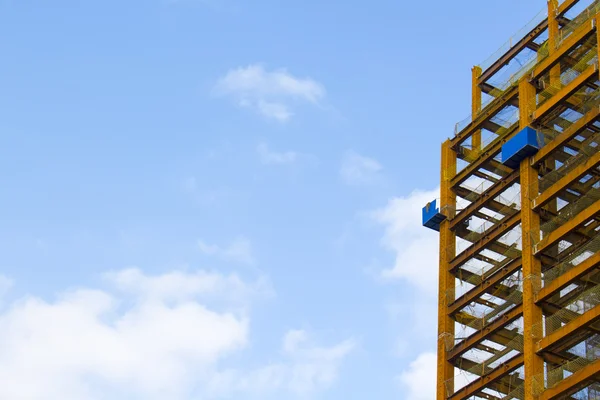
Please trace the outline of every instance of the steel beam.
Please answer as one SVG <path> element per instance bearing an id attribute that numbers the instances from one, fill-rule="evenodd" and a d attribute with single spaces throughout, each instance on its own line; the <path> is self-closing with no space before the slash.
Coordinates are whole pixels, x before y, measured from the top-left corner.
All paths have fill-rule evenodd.
<path id="1" fill-rule="evenodd" d="M 567 144 L 571 140 L 596 121 L 600 116 L 600 106 L 596 106 L 571 126 L 551 141 L 542 147 L 534 156 L 532 162 L 535 166 L 545 161 L 556 151 Z"/>
<path id="2" fill-rule="evenodd" d="M 575 336 L 581 331 L 587 329 L 587 327 L 600 319 L 600 305 L 598 305 L 587 311 L 564 326 L 544 337 L 538 344 L 537 352 L 553 351 L 551 350 L 558 345 L 567 338 Z"/>
<path id="3" fill-rule="evenodd" d="M 543 192 L 533 200 L 532 205 L 533 209 L 537 211 L 551 200 L 558 196 L 559 193 L 568 188 L 568 186 L 587 174 L 593 169 L 599 165 L 600 165 L 600 152 L 597 152 L 596 154 L 588 158 L 586 161 L 579 165 Z"/>
<path id="4" fill-rule="evenodd" d="M 452 314 L 460 310 L 499 284 L 504 280 L 516 272 L 521 266 L 521 259 L 516 259 L 484 280 L 459 298 L 448 307 L 448 312 Z"/>
<path id="5" fill-rule="evenodd" d="M 452 272 L 456 270 L 479 252 L 486 248 L 490 243 L 500 238 L 509 231 L 518 225 L 521 220 L 521 215 L 517 213 L 503 219 L 500 224 L 495 225 L 487 231 L 481 239 L 474 243 L 462 252 L 456 257 L 450 261 L 449 268 Z"/>
<path id="6" fill-rule="evenodd" d="M 558 11 L 558 15 L 556 16 L 560 17 L 564 15 L 567 12 L 575 5 L 580 1 L 578 0 L 564 0 L 560 5 Z"/>
<path id="7" fill-rule="evenodd" d="M 545 19 L 520 40 L 495 62 L 483 72 L 479 78 L 479 82 L 480 84 L 485 82 L 499 71 L 503 67 L 506 65 L 522 51 L 527 48 L 529 43 L 534 41 L 538 37 L 547 29 L 549 20 Z"/>
<path id="8" fill-rule="evenodd" d="M 501 393 L 508 394 L 515 386 L 519 386 L 523 382 L 518 375 L 511 375 L 503 377 L 499 380 L 487 385 L 487 387 L 493 390 L 497 391 Z M 462 364 L 460 368 L 463 370 L 473 371 L 472 368 L 479 364 L 478 363 L 462 358 L 460 359 L 457 364 Z M 494 369 L 487 366 L 485 372 L 479 373 L 479 370 L 472 373 L 476 375 L 482 376 L 492 371 Z M 478 393 L 477 396 L 482 396 L 482 393 Z"/>
<path id="9" fill-rule="evenodd" d="M 509 129 L 506 133 L 498 138 L 471 163 L 457 174 L 452 180 L 452 186 L 455 187 L 459 185 L 469 178 L 472 174 L 492 161 L 496 155 L 500 152 L 503 144 L 516 134 L 518 125 L 514 124 L 513 128 Z"/>
<path id="10" fill-rule="evenodd" d="M 522 316 L 522 312 L 523 310 L 522 305 L 518 305 L 508 312 L 490 324 L 484 327 L 453 347 L 447 354 L 447 360 L 452 361 L 485 340 L 490 338 L 501 330 L 507 325 L 513 322 Z"/>
<path id="11" fill-rule="evenodd" d="M 510 175 L 491 186 L 491 187 L 481 194 L 479 198 L 473 202 L 454 217 L 450 222 L 451 229 L 455 229 L 457 225 L 462 223 L 482 208 L 486 206 L 487 203 L 495 198 L 515 183 L 516 183 L 519 177 L 519 171 L 515 170 Z"/>
<path id="12" fill-rule="evenodd" d="M 535 253 L 538 254 L 542 252 L 549 247 L 555 244 L 568 234 L 574 231 L 593 217 L 600 213 L 600 200 L 598 200 L 578 214 L 568 222 L 564 224 L 551 233 L 537 244 L 535 246 Z"/>
<path id="13" fill-rule="evenodd" d="M 595 64 L 590 66 L 576 78 L 558 91 L 555 95 L 544 103 L 533 112 L 532 120 L 537 121 L 549 114 L 556 106 L 564 102 L 589 81 L 595 78 L 598 79 L 598 65 Z"/>
<path id="14" fill-rule="evenodd" d="M 591 380 L 600 373 L 600 359 L 598 359 L 581 369 L 570 376 L 562 380 L 553 387 L 543 392 L 539 398 L 539 400 L 552 400 L 559 399 L 577 392 L 578 391 L 588 385 Z"/>
<path id="15" fill-rule="evenodd" d="M 567 53 L 590 37 L 595 32 L 595 25 L 593 17 L 591 20 L 583 24 L 572 33 L 561 45 L 558 49 L 535 66 L 531 74 L 531 78 L 532 80 L 540 78 L 543 74 L 547 72 L 555 65 L 561 61 Z"/>
<path id="16" fill-rule="evenodd" d="M 514 357 L 508 361 L 500 365 L 485 375 L 479 378 L 457 391 L 449 397 L 449 400 L 462 400 L 470 397 L 481 391 L 486 386 L 501 379 L 523 365 L 524 361 L 524 356 L 521 354 Z"/>
<path id="17" fill-rule="evenodd" d="M 558 293 L 562 290 L 580 279 L 596 268 L 600 267 L 600 252 L 595 254 L 571 269 L 563 273 L 562 275 L 555 279 L 548 285 L 541 289 L 537 296 L 536 301 L 538 304 L 546 301 L 551 297 Z"/>
<path id="18" fill-rule="evenodd" d="M 480 130 L 485 122 L 507 106 L 508 102 L 516 98 L 518 94 L 517 88 L 513 86 L 505 91 L 502 95 L 497 98 L 484 108 L 480 114 L 464 129 L 455 136 L 451 141 L 454 148 L 458 146 L 473 134 L 475 131 Z"/>

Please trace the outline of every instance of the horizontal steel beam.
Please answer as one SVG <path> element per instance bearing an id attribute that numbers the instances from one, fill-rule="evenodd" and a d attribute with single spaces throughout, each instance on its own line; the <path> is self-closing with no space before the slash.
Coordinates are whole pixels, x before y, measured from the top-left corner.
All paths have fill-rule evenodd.
<path id="1" fill-rule="evenodd" d="M 485 82 L 494 75 L 527 47 L 532 42 L 544 32 L 548 27 L 548 21 L 545 17 L 544 20 L 541 22 L 513 46 L 503 55 L 482 73 L 478 80 L 479 85 L 480 84 Z"/>
<path id="2" fill-rule="evenodd" d="M 475 132 L 481 129 L 484 123 L 506 107 L 508 102 L 516 98 L 518 94 L 517 86 L 513 86 L 508 89 L 500 96 L 494 100 L 482 110 L 482 111 L 470 124 L 453 138 L 451 140 L 453 148 L 456 150 L 458 146 Z"/>
<path id="3" fill-rule="evenodd" d="M 569 221 L 551 233 L 534 246 L 534 250 L 536 254 L 544 251 L 544 250 L 560 241 L 563 237 L 579 228 L 582 225 L 595 216 L 600 213 L 600 200 L 598 200 L 578 214 Z"/>
<path id="4" fill-rule="evenodd" d="M 600 152 L 597 152 L 596 154 L 590 157 L 584 162 L 569 172 L 558 181 L 539 195 L 535 200 L 534 198 L 532 206 L 534 210 L 537 211 L 546 204 L 557 196 L 562 191 L 566 189 L 573 183 L 590 172 L 593 169 L 600 165 Z"/>
<path id="5" fill-rule="evenodd" d="M 465 168 L 458 173 L 451 181 L 452 187 L 458 186 L 471 176 L 476 171 L 492 161 L 497 154 L 501 151 L 503 144 L 517 133 L 518 124 L 515 124 L 514 127 L 506 132 L 487 148 L 486 147 L 477 158 Z"/>
<path id="6" fill-rule="evenodd" d="M 558 15 L 556 16 L 560 17 L 570 10 L 573 6 L 577 4 L 580 0 L 564 0 L 559 6 L 558 11 Z"/>
<path id="7" fill-rule="evenodd" d="M 509 374 L 524 364 L 524 356 L 520 354 L 495 368 L 487 374 L 475 380 L 457 391 L 447 399 L 450 400 L 461 400 L 469 398 L 482 390 L 488 385 L 496 381 Z"/>
<path id="8" fill-rule="evenodd" d="M 515 387 L 520 385 L 524 382 L 517 374 L 506 376 L 494 382 L 487 385 L 488 388 L 506 394 L 510 393 Z M 478 376 L 482 376 L 491 372 L 494 368 L 486 367 L 479 363 L 463 358 L 457 361 L 457 368 L 468 371 Z M 474 367 L 481 366 L 481 370 Z M 484 364 L 488 364 L 487 360 Z"/>
<path id="9" fill-rule="evenodd" d="M 451 350 L 447 352 L 447 359 L 451 362 L 483 341 L 488 339 L 501 330 L 507 325 L 513 322 L 522 316 L 523 310 L 522 305 L 518 305 L 508 312 L 493 322 L 482 329 L 472 334 L 463 341 L 454 346 Z"/>
<path id="10" fill-rule="evenodd" d="M 599 252 L 567 271 L 554 280 L 548 285 L 542 288 L 538 294 L 537 293 L 536 303 L 539 304 L 546 301 L 562 290 L 580 279 L 594 269 L 600 267 L 600 252 Z"/>
<path id="11" fill-rule="evenodd" d="M 505 178 L 492 185 L 492 186 L 480 195 L 478 199 L 474 201 L 470 204 L 453 218 L 451 219 L 450 224 L 451 229 L 453 229 L 458 225 L 462 223 L 486 205 L 490 201 L 494 199 L 504 191 L 517 182 L 519 175 L 519 170 L 517 169 Z"/>
<path id="12" fill-rule="evenodd" d="M 520 211 L 515 208 L 509 207 L 511 206 L 499 202 L 492 199 L 490 199 L 485 203 L 485 208 L 488 208 L 493 211 L 504 215 L 508 215 L 507 211 L 510 211 L 512 213 Z M 467 189 L 461 186 L 454 188 L 455 193 L 459 196 L 466 199 L 473 193 L 472 190 Z"/>
<path id="13" fill-rule="evenodd" d="M 520 258 L 509 263 L 509 264 L 483 280 L 480 284 L 477 285 L 448 306 L 448 313 L 453 314 L 465 307 L 490 290 L 495 287 L 518 270 L 522 266 Z"/>
<path id="14" fill-rule="evenodd" d="M 451 271 L 455 271 L 478 253 L 484 249 L 492 242 L 500 238 L 509 231 L 518 225 L 521 221 L 521 216 L 519 212 L 503 219 L 500 223 L 495 225 L 483 234 L 481 238 L 466 249 L 451 261 L 450 260 L 449 267 Z"/>
<path id="15" fill-rule="evenodd" d="M 542 163 L 556 151 L 565 145 L 571 140 L 596 121 L 600 116 L 600 106 L 596 106 L 571 126 L 555 138 L 549 143 L 543 146 L 534 156 L 532 160 L 532 165 L 536 165 Z"/>
<path id="16" fill-rule="evenodd" d="M 568 84 L 562 88 L 553 96 L 534 111 L 532 117 L 532 121 L 538 121 L 547 115 L 557 106 L 564 102 L 572 95 L 589 81 L 598 78 L 598 65 L 596 64 L 590 66 L 576 78 Z"/>
<path id="17" fill-rule="evenodd" d="M 547 72 L 562 59 L 565 55 L 567 53 L 584 41 L 595 32 L 595 28 L 594 19 L 591 20 L 579 27 L 563 42 L 559 48 L 535 66 L 532 72 L 531 77 L 532 80 L 540 78 L 543 74 Z"/>
<path id="18" fill-rule="evenodd" d="M 586 328 L 600 319 L 600 305 L 597 305 L 586 312 L 550 334 L 538 342 L 537 348 L 537 352 L 553 351 L 552 349 L 566 339 L 573 337 Z"/>
<path id="19" fill-rule="evenodd" d="M 600 359 L 598 359 L 561 381 L 553 387 L 543 392 L 539 398 L 539 400 L 552 400 L 559 399 L 577 392 L 588 385 L 591 380 L 600 373 Z"/>

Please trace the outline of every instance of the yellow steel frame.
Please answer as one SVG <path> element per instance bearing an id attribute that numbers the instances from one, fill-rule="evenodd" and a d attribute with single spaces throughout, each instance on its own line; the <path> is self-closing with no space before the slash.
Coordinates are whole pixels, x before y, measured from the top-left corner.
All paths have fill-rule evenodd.
<path id="1" fill-rule="evenodd" d="M 565 16 L 580 0 L 548 0 L 548 17 L 484 71 L 478 65 L 472 69 L 472 122 L 442 145 L 440 206 L 447 217 L 440 225 L 440 256 L 437 364 L 437 400 L 462 400 L 470 398 L 539 400 L 565 398 L 600 380 L 600 361 L 592 360 L 580 368 L 572 367 L 569 346 L 580 343 L 595 347 L 591 338 L 600 335 L 600 303 L 578 314 L 565 308 L 586 290 L 600 288 L 600 249 L 594 246 L 600 234 L 600 202 L 594 193 L 600 192 L 600 152 L 583 151 L 590 142 L 600 144 L 600 105 L 587 104 L 590 93 L 596 93 L 600 103 L 600 79 L 597 62 L 572 68 L 577 61 L 590 59 L 590 45 L 597 51 L 600 39 L 599 18 L 591 13 L 600 11 L 600 0 L 585 11 L 591 16 L 564 34 L 571 21 Z M 525 127 L 556 132 L 542 140 L 544 146 L 535 154 L 524 159 L 515 171 L 499 163 L 498 156 L 504 144 Z M 500 92 L 487 82 L 524 49 L 540 49 L 543 45 L 547 51 L 518 81 Z M 510 129 L 502 129 L 493 119 L 509 107 L 519 107 L 518 121 Z M 520 190 L 520 207 L 505 204 L 499 197 L 516 187 Z M 468 370 L 475 378 L 461 387 L 455 387 L 455 373 Z M 556 368 L 563 368 L 573 373 L 567 378 L 543 378 Z M 502 239 L 516 232 L 521 231 L 520 246 L 507 245 Z M 492 355 L 490 364 L 472 359 L 471 354 L 482 351 Z M 485 230 L 475 232 L 468 223 L 474 218 L 486 221 Z M 482 190 L 477 191 L 467 186 L 472 178 L 489 182 Z M 468 325 L 472 331 L 467 336 L 456 337 L 457 327 Z M 482 94 L 493 91 L 495 99 L 482 108 Z M 483 134 L 485 130 L 498 134 L 494 141 L 484 144 Z M 469 283 L 468 289 L 457 296 L 456 287 L 462 280 Z M 574 121 L 563 111 L 571 109 L 582 115 Z M 457 209 L 457 198 L 469 199 L 467 206 Z M 585 251 L 588 257 L 577 263 L 569 261 Z M 575 76 L 563 82 L 562 73 L 568 74 L 571 67 Z M 458 239 L 466 240 L 469 244 L 458 252 Z M 480 272 L 472 270 L 478 262 L 488 266 Z M 545 31 L 548 39 L 542 46 L 537 41 Z M 516 277 L 522 281 L 519 290 L 511 282 Z M 555 322 L 561 311 L 566 315 L 560 324 Z M 545 92 L 541 101 L 546 84 L 557 89 Z M 459 159 L 466 160 L 467 165 L 459 169 Z M 479 316 L 479 309 L 492 310 Z M 499 259 L 489 253 L 502 254 Z M 568 242 L 566 250 L 559 245 Z"/>
<path id="2" fill-rule="evenodd" d="M 447 388 L 446 383 L 453 377 L 454 367 L 446 358 L 446 345 L 448 338 L 453 337 L 455 328 L 454 321 L 449 314 L 445 312 L 448 306 L 448 298 L 447 293 L 454 288 L 454 276 L 451 272 L 448 267 L 453 254 L 442 251 L 440 253 L 440 264 L 443 268 L 440 270 L 439 279 L 439 307 L 445 311 L 438 314 L 438 344 L 437 348 L 438 362 L 438 374 L 437 399 L 445 399 L 447 396 L 447 392 L 453 392 L 453 385 Z M 456 206 L 456 197 L 451 190 L 450 181 L 446 174 L 447 171 L 453 172 L 456 170 L 457 158 L 456 154 L 451 148 L 451 142 L 447 141 L 442 146 L 442 163 L 441 186 L 440 206 L 447 209 Z M 440 227 L 440 248 L 442 249 L 455 247 L 456 239 L 456 234 L 450 229 L 449 221 L 445 220 Z"/>
<path id="3" fill-rule="evenodd" d="M 538 173 L 530 163 L 530 159 L 525 158 L 520 165 L 521 187 L 521 215 L 523 236 L 522 240 L 523 288 L 523 312 L 525 383 L 524 392 L 526 398 L 532 398 L 536 395 L 533 378 L 543 373 L 543 361 L 535 351 L 535 342 L 540 339 L 533 330 L 533 326 L 541 324 L 542 320 L 542 311 L 535 303 L 534 298 L 541 273 L 541 264 L 534 254 L 534 244 L 539 241 L 540 217 L 529 205 L 538 194 Z M 535 107 L 536 88 L 527 80 L 522 80 L 519 85 L 520 128 L 524 129 L 532 123 L 532 112 Z"/>

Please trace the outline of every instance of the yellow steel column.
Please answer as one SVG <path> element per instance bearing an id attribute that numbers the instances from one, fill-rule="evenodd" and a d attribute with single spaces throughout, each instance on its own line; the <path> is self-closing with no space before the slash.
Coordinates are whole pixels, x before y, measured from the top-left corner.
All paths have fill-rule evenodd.
<path id="1" fill-rule="evenodd" d="M 440 248 L 439 289 L 438 312 L 438 340 L 437 355 L 438 359 L 437 376 L 437 400 L 444 400 L 454 392 L 453 378 L 454 374 L 454 366 L 447 361 L 446 353 L 447 349 L 446 344 L 453 343 L 455 326 L 454 321 L 448 314 L 448 305 L 454 298 L 455 279 L 449 268 L 449 264 L 455 253 L 456 234 L 451 230 L 449 220 L 441 222 L 440 231 Z M 456 173 L 457 154 L 452 148 L 449 140 L 442 144 L 441 183 L 440 209 L 450 213 L 456 206 L 456 197 L 451 188 L 451 179 Z"/>
<path id="2" fill-rule="evenodd" d="M 473 121 L 481 111 L 482 107 L 482 91 L 478 83 L 479 78 L 482 74 L 482 70 L 480 66 L 475 66 L 472 70 L 472 115 Z M 475 131 L 472 136 L 472 149 L 477 150 L 481 149 L 481 130 Z"/>
<path id="3" fill-rule="evenodd" d="M 558 14 L 559 7 L 558 0 L 548 0 L 548 52 L 550 56 L 556 51 L 559 32 L 559 24 L 556 18 Z M 560 63 L 557 63 L 550 71 L 550 82 L 551 86 L 560 87 Z"/>
<path id="4" fill-rule="evenodd" d="M 543 378 L 543 361 L 536 353 L 535 344 L 539 340 L 540 328 L 542 321 L 542 310 L 535 304 L 534 295 L 539 289 L 541 274 L 541 262 L 534 256 L 533 245 L 540 240 L 540 222 L 539 215 L 532 210 L 532 200 L 538 195 L 538 172 L 532 167 L 528 156 L 521 164 L 520 168 L 521 190 L 522 251 L 523 277 L 524 357 L 525 379 L 525 400 L 535 399 L 538 394 L 534 379 L 538 379 L 541 374 Z M 520 129 L 526 128 L 531 122 L 531 117 L 536 105 L 536 88 L 526 79 L 522 79 L 519 84 Z"/>
<path id="5" fill-rule="evenodd" d="M 558 0 L 549 0 L 548 3 L 548 56 L 552 56 L 556 51 L 559 32 L 559 23 L 557 19 L 559 8 Z M 562 87 L 560 79 L 561 72 L 560 63 L 557 63 L 550 71 L 549 77 L 551 86 L 558 88 Z M 557 320 L 545 320 L 545 330 L 546 336 L 561 327 L 561 322 Z M 556 377 L 549 373 L 553 367 L 550 363 L 546 367 L 548 386 L 553 386 L 556 382 Z M 543 164 L 548 172 L 555 169 L 555 161 L 554 157 L 549 157 Z M 558 205 L 556 200 L 553 201 L 547 205 L 547 209 L 552 212 L 557 213 Z M 556 251 L 552 251 L 552 256 L 557 256 Z"/>
<path id="6" fill-rule="evenodd" d="M 600 15 L 596 15 L 594 19 L 595 24 L 596 28 L 596 32 L 597 40 L 600 40 L 600 29 L 598 26 L 598 25 L 600 22 Z M 600 63 L 600 41 L 598 41 L 597 46 L 597 50 L 599 54 L 599 58 L 597 62 L 598 63 Z"/>

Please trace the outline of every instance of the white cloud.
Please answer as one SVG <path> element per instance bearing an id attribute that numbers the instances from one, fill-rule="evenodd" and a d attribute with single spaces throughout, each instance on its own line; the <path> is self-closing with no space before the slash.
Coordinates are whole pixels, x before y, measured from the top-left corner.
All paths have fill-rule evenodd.
<path id="1" fill-rule="evenodd" d="M 437 359 L 435 353 L 421 353 L 409 366 L 407 370 L 403 371 L 398 378 L 399 381 L 404 390 L 405 395 L 404 399 L 409 400 L 434 400 L 436 396 L 436 379 Z"/>
<path id="2" fill-rule="evenodd" d="M 283 338 L 282 351 L 286 361 L 278 363 L 273 363 L 246 373 L 233 370 L 224 372 L 216 382 L 220 384 L 212 389 L 222 393 L 244 392 L 256 394 L 260 398 L 269 394 L 285 391 L 298 395 L 304 396 L 317 390 L 329 387 L 338 379 L 340 365 L 349 354 L 356 348 L 357 344 L 354 339 L 348 339 L 329 347 L 320 347 L 311 342 L 308 333 L 302 330 L 291 330 Z"/>
<path id="3" fill-rule="evenodd" d="M 381 272 L 381 277 L 389 281 L 397 281 L 408 284 L 409 295 L 398 301 L 387 305 L 388 313 L 397 324 L 402 326 L 402 332 L 395 345 L 395 350 L 400 357 L 405 356 L 406 344 L 410 343 L 411 351 L 422 351 L 420 355 L 399 375 L 398 379 L 408 400 L 435 400 L 437 364 L 434 348 L 436 338 L 437 317 L 439 252 L 439 233 L 422 226 L 422 208 L 431 201 L 439 197 L 439 188 L 431 191 L 415 191 L 408 196 L 395 198 L 389 201 L 387 206 L 370 214 L 374 219 L 385 226 L 385 232 L 382 241 L 383 247 L 395 253 L 395 261 L 394 266 Z M 474 378 L 463 372 L 455 377 L 455 387 L 460 388 Z"/>
<path id="4" fill-rule="evenodd" d="M 397 379 L 405 394 L 405 400 L 436 400 L 437 374 L 437 355 L 433 352 L 425 352 L 418 355 L 409 365 L 397 378 Z M 479 376 L 464 372 L 457 373 L 452 380 L 454 384 L 454 389 L 457 390 L 465 386 Z"/>
<path id="5" fill-rule="evenodd" d="M 249 285 L 234 273 L 227 275 L 213 272 L 201 271 L 186 272 L 182 271 L 172 271 L 157 277 L 145 276 L 142 271 L 136 268 L 131 268 L 115 272 L 107 273 L 105 277 L 121 291 L 145 299 L 159 299 L 165 301 L 180 301 L 192 299 L 200 296 L 204 299 L 222 298 L 227 297 L 228 301 L 236 300 L 242 302 L 259 295 L 272 294 L 272 287 L 266 278 L 260 278 L 254 285 Z"/>
<path id="6" fill-rule="evenodd" d="M 353 151 L 347 151 L 343 158 L 340 173 L 342 178 L 347 184 L 356 185 L 369 184 L 374 182 L 379 178 L 378 173 L 384 168 L 377 160 L 360 155 Z"/>
<path id="7" fill-rule="evenodd" d="M 298 153 L 292 151 L 280 152 L 272 151 L 266 143 L 260 143 L 257 147 L 257 152 L 262 163 L 267 165 L 272 164 L 289 164 L 293 163 L 298 160 L 299 156 Z"/>
<path id="8" fill-rule="evenodd" d="M 395 253 L 395 262 L 393 267 L 383 271 L 382 276 L 387 279 L 400 279 L 405 280 L 419 289 L 430 295 L 435 295 L 437 289 L 439 236 L 436 232 L 422 226 L 422 209 L 426 204 L 439 196 L 439 189 L 432 191 L 416 191 L 407 197 L 394 198 L 382 209 L 375 211 L 372 215 L 375 220 L 385 226 L 385 233 L 381 242 L 385 248 Z"/>
<path id="9" fill-rule="evenodd" d="M 228 302 L 231 292 L 253 293 L 260 290 L 260 285 L 243 281 L 237 277 L 199 271 L 188 273 L 177 271 L 151 277 L 134 268 L 106 274 L 109 289 L 82 288 L 63 292 L 53 301 L 31 296 L 15 301 L 0 316 L 0 373 L 4 378 L 0 391 L 0 398 L 38 400 L 52 399 L 71 400 L 127 399 L 162 400 L 236 398 L 261 392 L 279 392 L 278 398 L 291 398 L 290 394 L 326 388 L 335 381 L 341 361 L 355 347 L 352 340 L 324 348 L 308 343 L 305 333 L 293 331 L 284 336 L 283 361 L 250 369 L 226 370 L 221 366 L 248 346 L 250 319 L 247 306 L 242 308 Z M 228 305 L 219 310 L 211 309 L 203 299 L 207 296 L 219 296 Z"/>
<path id="10" fill-rule="evenodd" d="M 231 242 L 228 246 L 223 247 L 213 244 L 209 244 L 202 240 L 198 240 L 198 247 L 201 252 L 207 255 L 211 255 L 220 257 L 226 260 L 252 265 L 255 264 L 251 242 L 247 239 L 243 237 L 238 237 Z"/>
<path id="11" fill-rule="evenodd" d="M 244 347 L 248 339 L 248 317 L 235 311 L 215 312 L 191 298 L 170 303 L 165 302 L 160 292 L 148 287 L 169 287 L 169 276 L 148 277 L 140 273 L 123 272 L 114 275 L 117 288 L 109 291 L 82 289 L 61 293 L 57 300 L 49 302 L 35 297 L 28 297 L 14 303 L 0 318 L 0 341 L 5 344 L 0 350 L 0 373 L 5 379 L 0 388 L 0 398 L 23 399 L 98 399 L 106 386 L 120 393 L 151 399 L 167 398 L 178 399 L 200 374 L 228 354 Z M 201 295 L 213 282 L 202 282 L 196 290 L 187 289 L 190 296 Z M 127 295 L 136 284 L 140 285 L 147 296 Z M 117 286 L 127 289 L 123 292 Z"/>
<path id="12" fill-rule="evenodd" d="M 288 106 L 282 103 L 273 102 L 269 102 L 264 100 L 259 100 L 257 106 L 260 113 L 265 116 L 271 118 L 278 120 L 283 122 L 289 120 L 293 115 Z M 243 105 L 249 104 L 245 102 L 241 104 Z"/>
<path id="13" fill-rule="evenodd" d="M 407 302 L 406 297 L 387 305 L 391 317 L 397 323 L 405 323 L 410 320 L 410 329 L 404 329 L 400 341 L 409 340 L 412 335 L 419 335 L 419 332 L 431 332 L 432 334 L 417 336 L 423 340 L 428 340 L 435 336 L 437 321 L 437 303 L 439 256 L 439 233 L 422 226 L 422 209 L 426 204 L 439 196 L 439 189 L 431 191 L 416 191 L 405 197 L 400 197 L 390 200 L 384 208 L 377 210 L 371 214 L 375 221 L 385 226 L 385 231 L 381 242 L 384 248 L 394 253 L 395 257 L 393 266 L 382 271 L 379 276 L 386 281 L 404 283 L 409 285 L 408 291 L 415 291 L 410 295 L 420 297 L 418 302 Z"/>
<path id="14" fill-rule="evenodd" d="M 214 94 L 232 97 L 239 106 L 251 108 L 268 118 L 284 122 L 290 119 L 293 115 L 290 103 L 294 101 L 301 101 L 316 104 L 325 96 L 325 90 L 321 84 L 309 78 L 299 78 L 292 75 L 284 69 L 268 71 L 261 65 L 256 64 L 245 67 L 240 67 L 229 71 L 222 77 L 218 81 L 214 88 Z"/>
<path id="15" fill-rule="evenodd" d="M 397 377 L 408 400 L 433 400 L 435 396 L 436 365 L 435 346 L 437 320 L 439 237 L 438 233 L 422 226 L 422 207 L 439 196 L 439 189 L 431 191 L 416 191 L 405 197 L 392 198 L 386 206 L 372 213 L 371 217 L 377 222 L 383 225 L 385 229 L 381 242 L 384 248 L 394 253 L 395 257 L 394 265 L 382 271 L 380 275 L 384 280 L 403 283 L 408 294 L 387 305 L 388 312 L 397 326 L 402 328 L 395 344 L 396 355 L 403 358 L 409 350 L 406 345 L 410 342 L 410 351 L 419 351 L 423 352 Z"/>

